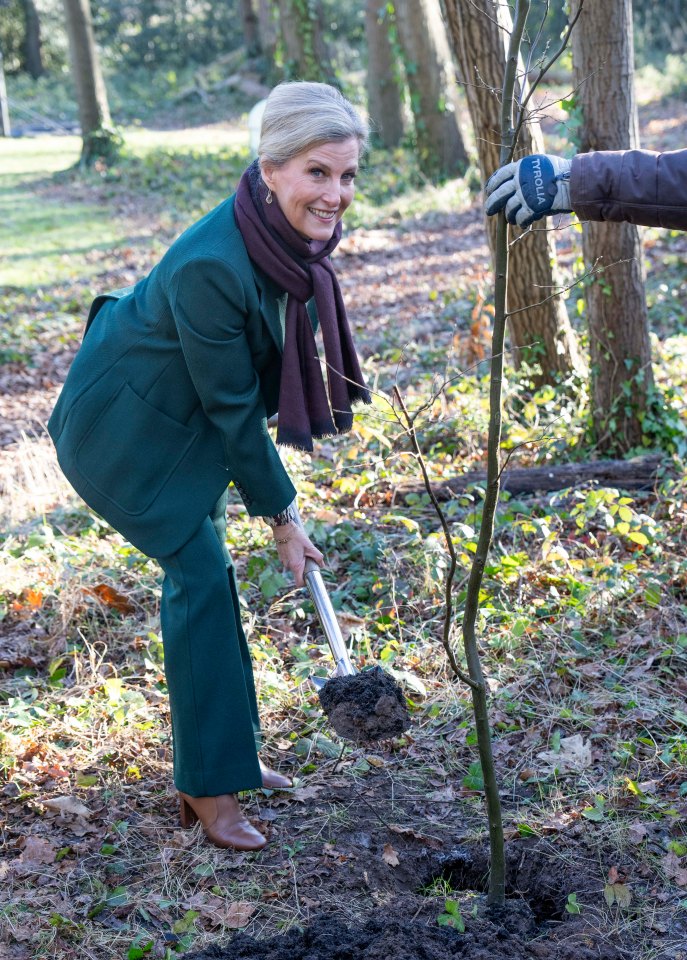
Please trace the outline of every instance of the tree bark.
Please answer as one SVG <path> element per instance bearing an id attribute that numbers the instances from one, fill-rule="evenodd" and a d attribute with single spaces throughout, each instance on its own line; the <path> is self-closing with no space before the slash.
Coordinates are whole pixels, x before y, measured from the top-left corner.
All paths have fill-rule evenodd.
<path id="1" fill-rule="evenodd" d="M 81 159 L 82 163 L 89 163 L 98 157 L 107 157 L 117 152 L 118 139 L 113 130 L 106 90 L 95 41 L 89 0 L 63 0 L 69 44 L 72 73 L 76 89 L 83 144 Z"/>
<path id="2" fill-rule="evenodd" d="M 260 39 L 259 20 L 254 0 L 241 0 L 241 12 L 246 53 L 248 58 L 255 58 L 261 55 L 262 51 Z"/>
<path id="3" fill-rule="evenodd" d="M 439 0 L 396 0 L 395 9 L 398 34 L 404 53 L 406 77 L 410 93 L 420 167 L 427 176 L 434 179 L 459 175 L 465 171 L 468 160 L 459 125 L 459 108 L 458 91 L 449 44 L 441 14 Z"/>
<path id="4" fill-rule="evenodd" d="M 386 7 L 380 7 L 380 0 L 366 0 L 365 23 L 368 57 L 366 85 L 367 89 L 368 110 L 373 137 L 382 147 L 389 148 L 397 147 L 403 136 L 403 110 L 400 85 L 399 68 L 394 56 L 389 34 L 390 16 Z"/>
<path id="5" fill-rule="evenodd" d="M 285 72 L 288 79 L 310 81 L 331 82 L 335 79 L 330 56 L 324 38 L 323 10 L 319 0 L 278 0 L 280 32 L 284 50 Z"/>
<path id="6" fill-rule="evenodd" d="M 21 5 L 24 13 L 25 27 L 24 56 L 24 67 L 35 80 L 44 73 L 41 50 L 40 20 L 34 0 L 21 0 Z"/>
<path id="7" fill-rule="evenodd" d="M 508 300 L 510 342 L 517 368 L 523 361 L 539 363 L 541 369 L 540 382 L 548 382 L 575 372 L 583 374 L 585 367 L 562 297 L 557 295 L 543 303 L 560 283 L 556 263 L 555 243 L 550 232 L 536 226 L 527 237 L 511 246 Z M 488 0 L 444 0 L 452 46 L 466 86 L 467 99 L 476 140 L 481 173 L 484 180 L 498 167 L 500 147 L 500 91 L 502 87 L 504 64 L 504 44 L 511 29 L 510 15 L 504 4 Z M 517 155 L 545 152 L 540 124 L 532 119 L 521 131 Z M 489 218 L 487 225 L 490 245 L 493 254 L 495 238 L 495 218 Z M 501 28 L 497 22 L 497 16 L 503 19 Z M 514 228 L 514 235 L 522 232 Z"/>
<path id="8" fill-rule="evenodd" d="M 590 345 L 592 413 L 598 448 L 605 452 L 625 452 L 641 444 L 642 434 L 641 420 L 653 382 L 640 229 L 632 224 L 590 222 L 583 225 L 583 252 L 587 269 L 597 264 L 598 273 L 585 290 Z M 631 0 L 605 0 L 585 5 L 573 37 L 573 73 L 582 119 L 580 151 L 629 149 L 639 145 L 637 106 L 634 95 L 634 62 Z M 573 0 L 573 14 L 580 0 Z"/>

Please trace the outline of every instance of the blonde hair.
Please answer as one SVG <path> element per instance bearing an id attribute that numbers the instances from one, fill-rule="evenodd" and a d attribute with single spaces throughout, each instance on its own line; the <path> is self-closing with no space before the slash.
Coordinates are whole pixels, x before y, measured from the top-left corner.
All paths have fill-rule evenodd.
<path id="1" fill-rule="evenodd" d="M 353 105 L 335 88 L 327 84 L 315 82 L 296 81 L 282 83 L 273 89 L 266 100 L 262 122 L 258 154 L 261 163 L 281 166 L 300 153 L 315 145 L 354 138 L 358 140 L 361 152 L 366 148 L 369 131 L 367 122 L 361 117 Z"/>

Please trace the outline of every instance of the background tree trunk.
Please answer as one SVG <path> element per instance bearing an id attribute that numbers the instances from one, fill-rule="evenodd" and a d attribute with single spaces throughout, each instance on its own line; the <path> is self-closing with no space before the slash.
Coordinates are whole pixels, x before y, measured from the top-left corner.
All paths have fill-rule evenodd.
<path id="1" fill-rule="evenodd" d="M 260 40 L 259 21 L 254 0 L 241 0 L 241 12 L 246 53 L 248 58 L 255 58 L 260 56 L 262 52 Z"/>
<path id="2" fill-rule="evenodd" d="M 335 79 L 329 52 L 324 39 L 322 6 L 318 0 L 278 0 L 280 30 L 285 56 L 285 72 L 288 79 L 331 82 Z"/>
<path id="3" fill-rule="evenodd" d="M 76 89 L 83 143 L 81 161 L 88 164 L 97 157 L 113 155 L 117 151 L 118 139 L 112 130 L 112 124 L 106 90 L 95 43 L 90 6 L 90 0 L 63 0 L 69 44 L 72 72 Z"/>
<path id="4" fill-rule="evenodd" d="M 585 262 L 588 268 L 598 261 L 601 271 L 585 290 L 590 343 L 592 411 L 598 447 L 602 450 L 624 452 L 642 443 L 641 413 L 645 410 L 653 381 L 640 230 L 633 224 L 588 222 L 583 225 L 583 247 Z M 580 151 L 629 149 L 639 145 L 637 108 L 634 93 L 634 61 L 631 0 L 605 0 L 585 5 L 573 37 L 574 83 L 577 89 L 576 98 L 582 114 Z M 579 6 L 579 0 L 573 0 L 573 14 Z"/>
<path id="5" fill-rule="evenodd" d="M 11 136 L 11 127 L 8 104 L 4 67 L 4 62 L 2 52 L 0 50 L 0 136 L 8 137 Z"/>
<path id="6" fill-rule="evenodd" d="M 380 6 L 380 0 L 366 0 L 365 22 L 368 58 L 366 83 L 367 89 L 368 111 L 371 123 L 373 138 L 386 148 L 397 147 L 403 136 L 403 109 L 398 75 L 399 67 L 394 56 L 389 34 L 390 15 L 386 6 Z"/>
<path id="7" fill-rule="evenodd" d="M 536 226 L 523 241 L 511 247 L 509 272 L 508 309 L 511 313 L 532 304 L 539 304 L 509 317 L 509 331 L 516 367 L 524 360 L 538 362 L 542 371 L 541 380 L 545 382 L 574 371 L 583 372 L 584 366 L 562 297 L 556 297 L 541 304 L 559 282 L 556 266 L 556 252 L 553 237 L 543 226 L 537 230 Z M 510 15 L 506 7 L 491 0 L 444 0 L 453 49 L 466 85 L 467 99 L 475 135 L 482 178 L 486 179 L 499 165 L 500 93 L 503 83 L 505 31 L 497 23 L 497 16 L 504 18 L 503 27 L 510 31 Z M 545 151 L 541 130 L 538 122 L 531 122 L 522 129 L 517 156 Z M 493 255 L 495 235 L 495 218 L 488 218 L 488 234 Z"/>
<path id="8" fill-rule="evenodd" d="M 276 54 L 278 39 L 278 12 L 271 0 L 257 0 L 257 10 L 260 45 L 265 66 L 263 78 L 268 85 L 275 85 L 282 77 L 281 71 L 276 67 Z"/>
<path id="9" fill-rule="evenodd" d="M 24 58 L 24 67 L 35 80 L 44 73 L 41 51 L 40 20 L 34 0 L 21 0 L 25 23 Z"/>
<path id="10" fill-rule="evenodd" d="M 466 170 L 468 160 L 459 125 L 458 89 L 449 44 L 438 0 L 396 0 L 395 9 L 398 35 L 404 54 L 406 76 L 410 93 L 420 167 L 427 176 L 434 179 L 459 175 Z"/>

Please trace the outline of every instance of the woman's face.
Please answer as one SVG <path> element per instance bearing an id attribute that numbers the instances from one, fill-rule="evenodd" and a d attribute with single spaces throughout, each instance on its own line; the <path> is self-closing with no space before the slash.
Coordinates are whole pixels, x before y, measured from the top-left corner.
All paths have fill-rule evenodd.
<path id="1" fill-rule="evenodd" d="M 326 241 L 330 239 L 336 225 L 352 201 L 354 194 L 354 179 L 358 169 L 359 145 L 357 138 L 353 137 L 347 140 L 329 142 L 307 149 L 281 166 L 263 164 L 262 175 L 266 184 L 277 198 L 284 214 L 293 228 L 306 239 Z"/>

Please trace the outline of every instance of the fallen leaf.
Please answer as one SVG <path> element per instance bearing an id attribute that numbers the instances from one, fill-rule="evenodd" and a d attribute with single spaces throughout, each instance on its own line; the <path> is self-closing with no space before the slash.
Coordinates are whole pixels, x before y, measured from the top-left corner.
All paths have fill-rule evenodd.
<path id="1" fill-rule="evenodd" d="M 24 595 L 24 598 L 27 605 L 34 608 L 40 608 L 43 603 L 43 595 L 40 591 L 33 589 L 27 589 Z"/>
<path id="2" fill-rule="evenodd" d="M 434 801 L 447 802 L 454 800 L 454 791 L 452 785 L 449 785 L 434 791 L 428 795 L 426 799 Z"/>
<path id="3" fill-rule="evenodd" d="M 53 863 L 56 855 L 56 847 L 48 840 L 44 838 L 30 835 L 26 837 L 20 859 L 20 864 L 30 867 Z"/>
<path id="4" fill-rule="evenodd" d="M 397 824 L 390 824 L 389 829 L 393 832 L 406 837 L 409 837 L 433 849 L 440 849 L 443 845 L 442 841 L 438 838 L 425 835 L 416 831 L 409 827 L 405 827 Z"/>
<path id="5" fill-rule="evenodd" d="M 385 763 L 384 759 L 375 755 L 369 755 L 365 757 L 365 758 L 369 764 L 377 768 L 385 767 Z"/>
<path id="6" fill-rule="evenodd" d="M 342 862 L 349 858 L 344 853 L 336 848 L 334 844 L 330 843 L 324 843 L 323 845 L 322 852 L 324 856 L 341 860 Z"/>
<path id="7" fill-rule="evenodd" d="M 192 914 L 196 917 L 200 915 L 214 926 L 224 926 L 233 929 L 238 929 L 246 925 L 251 915 L 255 912 L 256 906 L 250 903 L 241 901 L 227 903 L 226 899 L 206 893 L 201 891 L 182 903 L 183 909 L 187 911 L 187 915 Z"/>
<path id="8" fill-rule="evenodd" d="M 108 698 L 109 703 L 114 705 L 120 702 L 122 696 L 123 682 L 119 677 L 111 677 L 106 679 L 103 684 L 103 689 Z"/>
<path id="9" fill-rule="evenodd" d="M 604 888 L 604 897 L 609 907 L 615 902 L 621 908 L 626 908 L 630 905 L 632 898 L 632 893 L 631 889 L 628 885 L 621 883 L 607 883 Z"/>
<path id="10" fill-rule="evenodd" d="M 231 929 L 239 929 L 245 927 L 248 923 L 256 908 L 254 904 L 242 901 L 236 901 L 231 903 L 225 913 L 222 921 L 225 926 Z"/>
<path id="11" fill-rule="evenodd" d="M 398 866 L 400 861 L 396 850 L 391 846 L 393 845 L 386 843 L 383 848 L 382 859 L 388 865 L 394 867 Z"/>
<path id="12" fill-rule="evenodd" d="M 667 878 L 673 879 L 678 886 L 687 886 L 687 868 L 680 865 L 680 859 L 675 853 L 671 852 L 664 857 L 662 861 L 663 868 Z"/>
<path id="13" fill-rule="evenodd" d="M 93 812 L 77 798 L 73 796 L 59 796 L 61 797 L 49 798 L 41 801 L 43 805 L 50 810 L 59 812 L 62 817 L 69 815 L 86 818 L 90 818 Z"/>
<path id="14" fill-rule="evenodd" d="M 558 752 L 551 750 L 538 753 L 537 757 L 543 764 L 551 769 L 556 769 L 560 772 L 577 772 L 590 766 L 592 762 L 591 746 L 589 741 L 585 742 L 580 734 L 560 739 L 560 748 Z"/>
<path id="15" fill-rule="evenodd" d="M 112 587 L 106 584 L 100 584 L 86 591 L 98 598 L 100 601 L 121 613 L 130 613 L 134 611 L 134 607 L 127 597 Z"/>
<path id="16" fill-rule="evenodd" d="M 630 824 L 628 830 L 628 840 L 634 845 L 641 843 L 646 837 L 648 832 L 646 826 L 640 822 L 637 821 Z"/>
<path id="17" fill-rule="evenodd" d="M 302 905 L 309 909 L 314 909 L 318 908 L 321 904 L 321 902 L 317 900 L 314 900 L 306 896 L 303 896 L 299 899 Z"/>
<path id="18" fill-rule="evenodd" d="M 298 787 L 292 790 L 290 796 L 297 801 L 302 802 L 312 799 L 318 796 L 321 791 L 322 787 L 313 785 L 314 786 Z"/>

